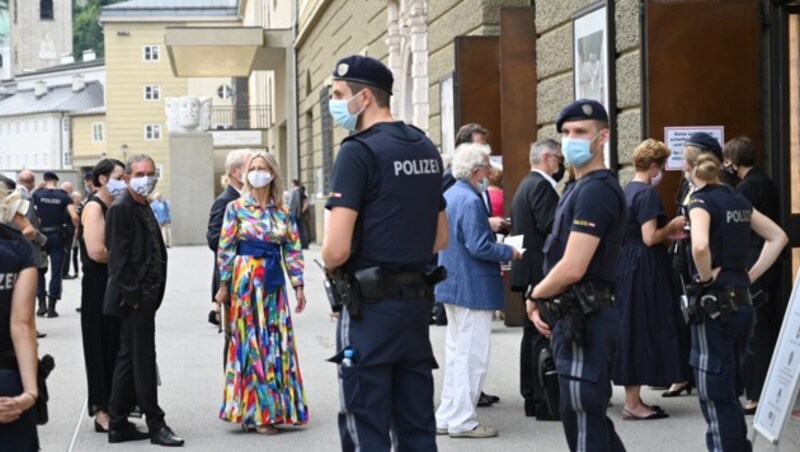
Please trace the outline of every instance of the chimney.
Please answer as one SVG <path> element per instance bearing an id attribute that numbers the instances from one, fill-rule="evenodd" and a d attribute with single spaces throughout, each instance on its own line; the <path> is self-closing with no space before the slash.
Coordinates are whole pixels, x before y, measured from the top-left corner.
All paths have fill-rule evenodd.
<path id="1" fill-rule="evenodd" d="M 84 77 L 82 74 L 75 74 L 72 78 L 72 88 L 73 92 L 78 92 L 84 89 L 86 85 Z"/>
<path id="2" fill-rule="evenodd" d="M 66 53 L 61 55 L 60 60 L 60 64 L 69 64 L 74 63 L 74 58 L 72 54 L 70 53 Z"/>
<path id="3" fill-rule="evenodd" d="M 47 82 L 43 80 L 39 80 L 35 82 L 34 91 L 35 97 L 38 99 L 44 96 L 48 91 Z"/>
<path id="4" fill-rule="evenodd" d="M 89 61 L 93 61 L 96 59 L 96 55 L 94 50 L 92 49 L 87 49 L 82 51 L 82 61 L 86 62 Z"/>

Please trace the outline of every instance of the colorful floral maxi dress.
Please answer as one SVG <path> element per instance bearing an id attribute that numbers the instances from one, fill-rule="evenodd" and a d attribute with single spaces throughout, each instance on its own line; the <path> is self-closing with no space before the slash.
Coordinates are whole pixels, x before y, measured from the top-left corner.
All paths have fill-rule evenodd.
<path id="1" fill-rule="evenodd" d="M 224 399 L 220 413 L 220 419 L 252 426 L 275 424 L 306 424 L 308 420 L 307 404 L 294 341 L 294 335 L 285 283 L 270 291 L 265 275 L 278 273 L 282 279 L 283 269 L 267 268 L 269 262 L 280 267 L 282 260 L 293 288 L 303 284 L 303 261 L 298 229 L 287 208 L 271 204 L 265 209 L 261 208 L 249 194 L 227 205 L 219 243 L 218 260 L 221 281 L 229 283 L 231 298 L 228 318 L 231 326 L 231 336 L 226 355 Z M 277 251 L 278 259 L 262 258 L 240 252 L 242 246 L 252 244 L 271 247 Z"/>

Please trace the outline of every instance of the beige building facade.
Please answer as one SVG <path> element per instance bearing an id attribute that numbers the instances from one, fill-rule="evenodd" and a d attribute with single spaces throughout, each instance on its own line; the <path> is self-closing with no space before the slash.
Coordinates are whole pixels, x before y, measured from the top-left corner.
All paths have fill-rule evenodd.
<path id="1" fill-rule="evenodd" d="M 10 53 L 10 75 L 14 75 L 59 64 L 61 55 L 72 54 L 73 49 L 72 36 L 72 2 L 60 0 L 8 0 L 11 30 Z"/>
<path id="2" fill-rule="evenodd" d="M 166 98 L 190 95 L 212 98 L 212 106 L 230 106 L 230 79 L 218 77 L 196 79 L 174 76 L 165 41 L 166 32 L 169 27 L 182 27 L 193 21 L 220 26 L 215 20 L 202 17 L 185 17 L 166 10 L 162 13 L 134 8 L 138 2 L 122 2 L 106 8 L 100 18 L 104 31 L 106 58 L 107 95 L 105 127 L 105 141 L 106 155 L 125 161 L 131 155 L 145 153 L 151 156 L 156 162 L 160 179 L 158 189 L 166 199 L 170 197 L 170 167 L 178 162 L 171 162 L 169 156 L 169 131 L 167 127 Z M 132 7 L 126 10 L 126 3 Z"/>

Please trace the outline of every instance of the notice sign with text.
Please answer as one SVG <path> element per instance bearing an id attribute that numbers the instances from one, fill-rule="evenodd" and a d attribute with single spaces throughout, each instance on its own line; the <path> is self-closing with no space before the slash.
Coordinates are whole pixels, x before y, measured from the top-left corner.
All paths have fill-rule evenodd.
<path id="1" fill-rule="evenodd" d="M 795 281 L 778 340 L 772 359 L 754 420 L 754 429 L 772 443 L 776 444 L 791 414 L 800 386 L 800 276 Z"/>
<path id="2" fill-rule="evenodd" d="M 665 127 L 664 131 L 665 143 L 670 150 L 671 154 L 666 163 L 666 170 L 678 171 L 683 169 L 683 153 L 682 151 L 684 143 L 693 133 L 704 132 L 708 134 L 719 141 L 721 146 L 724 144 L 724 126 L 681 126 L 679 127 Z"/>

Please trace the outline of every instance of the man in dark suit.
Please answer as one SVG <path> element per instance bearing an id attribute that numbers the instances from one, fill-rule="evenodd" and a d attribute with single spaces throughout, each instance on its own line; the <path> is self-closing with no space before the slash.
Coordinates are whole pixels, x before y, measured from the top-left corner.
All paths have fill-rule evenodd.
<path id="1" fill-rule="evenodd" d="M 209 248 L 214 252 L 214 266 L 211 296 L 212 304 L 219 287 L 219 271 L 216 260 L 219 240 L 225 211 L 229 203 L 239 198 L 245 176 L 245 167 L 252 153 L 249 149 L 238 149 L 228 153 L 225 160 L 225 166 L 228 183 L 225 189 L 216 199 L 212 205 L 210 210 L 206 237 Z M 220 324 L 219 312 L 214 308 L 209 314 L 209 322 L 216 325 Z"/>
<path id="2" fill-rule="evenodd" d="M 104 303 L 104 314 L 120 317 L 121 329 L 119 350 L 115 367 L 109 406 L 109 442 L 113 443 L 150 438 L 151 443 L 166 446 L 181 446 L 185 443 L 165 424 L 164 413 L 158 405 L 157 394 L 158 376 L 155 343 L 155 316 L 164 296 L 167 271 L 167 253 L 157 221 L 147 201 L 157 182 L 155 162 L 143 153 L 130 158 L 126 166 L 125 177 L 129 187 L 108 210 L 105 229 L 109 277 Z M 137 403 L 146 417 L 149 434 L 138 431 L 128 420 L 131 408 Z"/>
<path id="3" fill-rule="evenodd" d="M 512 262 L 511 277 L 511 290 L 522 294 L 523 305 L 527 288 L 540 282 L 543 278 L 544 244 L 551 229 L 559 196 L 554 187 L 564 174 L 564 165 L 559 143 L 551 139 L 542 139 L 531 146 L 529 157 L 532 171 L 521 181 L 512 201 L 512 222 L 515 234 L 524 234 L 523 246 L 526 250 L 521 260 Z M 540 334 L 529 319 L 524 318 L 520 360 L 520 389 L 525 402 L 525 416 L 535 416 L 540 420 L 550 420 L 555 418 L 549 413 L 539 381 L 537 369 L 540 351 L 547 346 L 548 340 Z"/>

